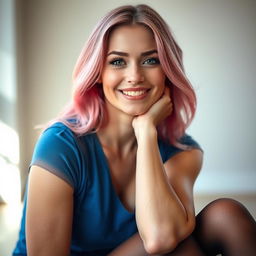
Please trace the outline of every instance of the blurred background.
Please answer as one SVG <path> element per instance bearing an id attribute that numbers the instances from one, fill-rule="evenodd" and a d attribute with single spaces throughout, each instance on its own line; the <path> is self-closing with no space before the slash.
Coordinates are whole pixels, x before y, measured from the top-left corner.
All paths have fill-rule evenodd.
<path id="1" fill-rule="evenodd" d="M 256 136 L 255 132 L 256 116 L 256 87 L 255 83 L 256 65 L 256 0 L 163 0 L 153 1 L 148 0 L 136 1 L 110 0 L 106 1 L 96 0 L 0 0 L 0 256 L 9 256 L 17 238 L 22 206 L 21 202 L 28 173 L 28 168 L 35 143 L 39 133 L 35 126 L 46 122 L 56 116 L 71 96 L 71 77 L 73 68 L 80 51 L 97 21 L 108 11 L 120 5 L 145 3 L 157 10 L 168 23 L 183 51 L 186 72 L 196 91 L 198 98 L 198 108 L 196 116 L 188 132 L 200 143 L 205 153 L 203 169 L 195 185 L 195 196 L 197 212 L 208 202 L 215 198 L 227 196 L 235 198 L 243 202 L 255 217 L 256 213 Z"/>

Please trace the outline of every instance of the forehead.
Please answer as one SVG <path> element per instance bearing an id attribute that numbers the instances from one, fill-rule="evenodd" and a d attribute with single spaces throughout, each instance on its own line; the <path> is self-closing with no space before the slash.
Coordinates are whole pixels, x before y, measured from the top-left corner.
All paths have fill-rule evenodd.
<path id="1" fill-rule="evenodd" d="M 123 50 L 123 51 L 127 50 L 131 50 L 131 49 L 141 51 L 152 49 L 156 49 L 156 45 L 153 33 L 150 29 L 143 25 L 133 24 L 135 25 L 123 25 L 119 26 L 112 31 L 109 38 L 108 46 L 108 50 Z"/>

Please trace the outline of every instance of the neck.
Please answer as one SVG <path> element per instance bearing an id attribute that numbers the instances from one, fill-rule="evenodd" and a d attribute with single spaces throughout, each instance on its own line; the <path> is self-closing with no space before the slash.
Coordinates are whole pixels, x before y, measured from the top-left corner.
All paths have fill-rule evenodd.
<path id="1" fill-rule="evenodd" d="M 97 134 L 102 145 L 104 149 L 118 154 L 121 158 L 122 154 L 124 156 L 135 149 L 136 145 L 136 139 L 132 125 L 133 117 L 128 115 L 124 113 L 116 113 L 112 114 L 109 112 L 107 124 L 103 127 L 98 130 Z"/>

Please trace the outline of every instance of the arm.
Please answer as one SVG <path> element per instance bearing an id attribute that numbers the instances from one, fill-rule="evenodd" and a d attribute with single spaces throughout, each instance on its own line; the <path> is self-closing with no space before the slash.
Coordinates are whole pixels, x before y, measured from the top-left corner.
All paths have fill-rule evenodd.
<path id="1" fill-rule="evenodd" d="M 73 207 L 73 188 L 63 180 L 46 170 L 37 166 L 32 166 L 29 177 L 26 222 L 27 251 L 29 256 L 52 256 L 60 256 L 69 255 L 72 225 Z"/>
<path id="2" fill-rule="evenodd" d="M 169 159 L 164 165 L 167 175 L 168 182 L 172 185 L 177 195 L 180 199 L 184 206 L 186 204 L 186 210 L 190 219 L 185 224 L 180 231 L 183 230 L 184 234 L 184 240 L 190 233 L 190 227 L 192 230 L 194 223 L 194 216 L 193 193 L 193 185 L 190 180 L 195 180 L 201 166 L 202 158 L 202 154 L 200 150 L 195 149 L 193 150 L 179 153 L 175 156 Z M 139 234 L 137 233 L 129 239 L 123 243 L 109 254 L 109 256 L 135 256 L 145 256 L 149 254 L 145 250 L 143 243 Z M 187 243 L 182 245 L 185 246 L 185 250 L 187 250 Z M 166 246 L 166 241 L 163 241 L 165 248 Z M 179 170 L 180 175 L 175 174 Z M 179 240 L 183 240 L 181 234 Z M 183 192 L 185 187 L 186 193 Z M 164 203 L 164 200 L 160 201 Z M 190 249 L 195 247 L 189 247 Z M 175 221 L 175 218 L 172 219 Z M 188 241 L 191 243 L 191 240 Z"/>
<path id="3" fill-rule="evenodd" d="M 193 186 L 201 166 L 202 158 L 202 153 L 198 150 L 194 150 L 183 152 L 170 159 L 164 166 L 158 149 L 156 125 L 170 114 L 172 109 L 169 95 L 166 89 L 164 96 L 156 103 L 151 108 L 146 114 L 135 118 L 133 125 L 138 144 L 136 170 L 136 217 L 138 228 L 146 250 L 150 254 L 165 253 L 174 249 L 179 242 L 187 237 L 193 231 L 195 223 L 193 200 Z"/>

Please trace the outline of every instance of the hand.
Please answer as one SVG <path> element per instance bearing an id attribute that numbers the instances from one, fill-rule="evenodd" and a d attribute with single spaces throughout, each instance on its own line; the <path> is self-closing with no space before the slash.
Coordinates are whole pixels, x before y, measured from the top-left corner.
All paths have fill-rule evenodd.
<path id="1" fill-rule="evenodd" d="M 135 132 L 136 138 L 140 130 L 146 129 L 144 128 L 149 129 L 149 127 L 153 127 L 155 128 L 171 114 L 173 110 L 173 106 L 170 95 L 170 88 L 166 87 L 162 96 L 158 101 L 153 104 L 147 112 L 134 118 L 132 124 Z"/>

